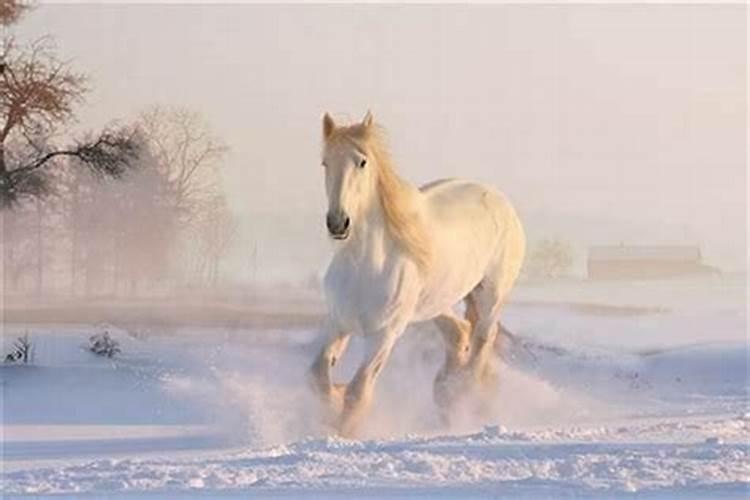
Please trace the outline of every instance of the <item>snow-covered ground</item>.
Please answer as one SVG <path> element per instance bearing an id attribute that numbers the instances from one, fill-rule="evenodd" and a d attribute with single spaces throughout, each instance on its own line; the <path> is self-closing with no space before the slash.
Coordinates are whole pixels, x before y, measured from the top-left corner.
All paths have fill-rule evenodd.
<path id="1" fill-rule="evenodd" d="M 314 329 L 266 330 L 183 328 L 135 337 L 120 329 L 111 329 L 124 351 L 115 359 L 98 358 L 84 349 L 96 326 L 4 325 L 4 348 L 18 335 L 28 330 L 36 349 L 32 366 L 2 366 L 2 490 L 5 495 L 51 495 L 118 498 L 231 497 L 434 497 L 551 498 L 572 497 L 725 498 L 750 496 L 750 425 L 746 295 L 744 279 L 707 278 L 636 284 L 570 284 L 520 288 L 503 321 L 517 341 L 506 343 L 500 388 L 482 418 L 467 410 L 448 428 L 438 420 L 432 401 L 432 380 L 443 356 L 439 335 L 429 326 L 415 326 L 401 339 L 380 381 L 376 404 L 359 441 L 330 437 L 319 427 L 315 404 L 303 376 L 316 348 Z M 336 376 L 349 377 L 357 365 L 361 346 L 355 341 Z"/>

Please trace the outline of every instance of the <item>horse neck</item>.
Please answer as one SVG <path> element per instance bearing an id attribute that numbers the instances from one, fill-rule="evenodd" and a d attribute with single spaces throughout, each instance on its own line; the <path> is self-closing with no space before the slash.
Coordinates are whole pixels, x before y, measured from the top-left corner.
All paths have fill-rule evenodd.
<path id="1" fill-rule="evenodd" d="M 387 228 L 385 217 L 380 201 L 376 196 L 373 201 L 354 226 L 350 239 L 342 249 L 348 252 L 358 261 L 369 259 L 377 261 L 388 252 L 393 246 L 393 240 Z"/>
<path id="2" fill-rule="evenodd" d="M 380 268 L 388 257 L 393 251 L 399 251 L 400 247 L 389 229 L 386 214 L 381 201 L 380 192 L 375 192 L 372 197 L 372 203 L 362 215 L 361 220 L 353 229 L 352 237 L 346 249 L 358 260 L 368 260 Z M 402 199 L 398 202 L 414 205 L 421 203 L 421 192 L 402 179 L 398 178 L 402 189 L 400 195 Z M 375 189 L 379 189 L 377 182 Z"/>

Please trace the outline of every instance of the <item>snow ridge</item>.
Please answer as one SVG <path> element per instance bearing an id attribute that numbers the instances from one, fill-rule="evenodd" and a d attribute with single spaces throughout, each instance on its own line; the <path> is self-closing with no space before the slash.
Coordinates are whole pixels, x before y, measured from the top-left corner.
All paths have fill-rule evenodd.
<path id="1" fill-rule="evenodd" d="M 392 440 L 352 441 L 336 438 L 310 439 L 260 450 L 235 450 L 218 454 L 205 454 L 197 458 L 107 459 L 71 466 L 42 468 L 8 473 L 3 476 L 3 490 L 9 494 L 61 494 L 191 491 L 217 492 L 256 488 L 266 491 L 281 489 L 312 491 L 366 487 L 373 488 L 405 487 L 424 493 L 443 486 L 497 491 L 557 486 L 583 493 L 608 493 L 672 490 L 685 487 L 726 488 L 739 492 L 750 486 L 750 447 L 747 415 L 725 419 L 697 420 L 686 424 L 680 421 L 663 421 L 633 425 L 512 432 L 495 425 L 473 434 L 454 436 L 415 437 Z M 643 442 L 631 442 L 635 435 Z"/>

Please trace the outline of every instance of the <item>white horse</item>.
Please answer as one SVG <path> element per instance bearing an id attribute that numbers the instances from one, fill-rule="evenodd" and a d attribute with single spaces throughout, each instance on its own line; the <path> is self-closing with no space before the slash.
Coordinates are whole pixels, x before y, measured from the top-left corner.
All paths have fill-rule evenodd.
<path id="1" fill-rule="evenodd" d="M 454 381 L 474 382 L 493 376 L 492 357 L 501 307 L 520 271 L 525 251 L 525 238 L 521 223 L 509 202 L 491 187 L 460 180 L 439 180 L 417 189 L 396 174 L 380 130 L 369 111 L 362 122 L 347 126 L 337 126 L 327 113 L 323 119 L 323 145 L 322 160 L 328 204 L 326 222 L 331 237 L 339 242 L 325 277 L 324 284 L 328 308 L 324 345 L 311 368 L 311 381 L 331 411 L 337 431 L 344 435 L 352 435 L 371 401 L 377 376 L 387 361 L 395 342 L 411 322 L 434 320 L 445 338 L 447 347 L 445 362 L 435 380 L 434 397 L 440 407 L 449 408 L 457 395 L 468 387 Z M 349 385 L 331 383 L 331 370 L 343 353 L 352 334 L 362 335 L 367 343 L 365 358 Z M 462 300 L 466 302 L 465 318 L 457 316 L 452 308 Z"/>

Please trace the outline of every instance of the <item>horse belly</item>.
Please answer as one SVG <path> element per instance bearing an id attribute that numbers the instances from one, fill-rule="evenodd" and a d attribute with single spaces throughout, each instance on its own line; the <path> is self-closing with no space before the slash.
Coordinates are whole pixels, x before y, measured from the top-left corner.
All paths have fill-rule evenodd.
<path id="1" fill-rule="evenodd" d="M 427 276 L 416 312 L 416 320 L 421 321 L 429 320 L 449 310 L 466 297 L 483 279 L 490 261 L 494 255 L 494 250 L 489 241 L 478 241 L 476 237 L 470 238 L 466 237 L 453 237 L 450 242 L 445 242 L 436 253 L 432 272 Z"/>
<path id="2" fill-rule="evenodd" d="M 436 197 L 435 210 L 432 211 L 433 219 L 432 237 L 434 242 L 434 257 L 429 274 L 426 278 L 416 313 L 419 321 L 430 320 L 450 309 L 462 300 L 481 282 L 498 253 L 498 199 L 484 187 L 478 185 L 453 183 L 454 189 L 449 182 L 440 197 Z"/>

